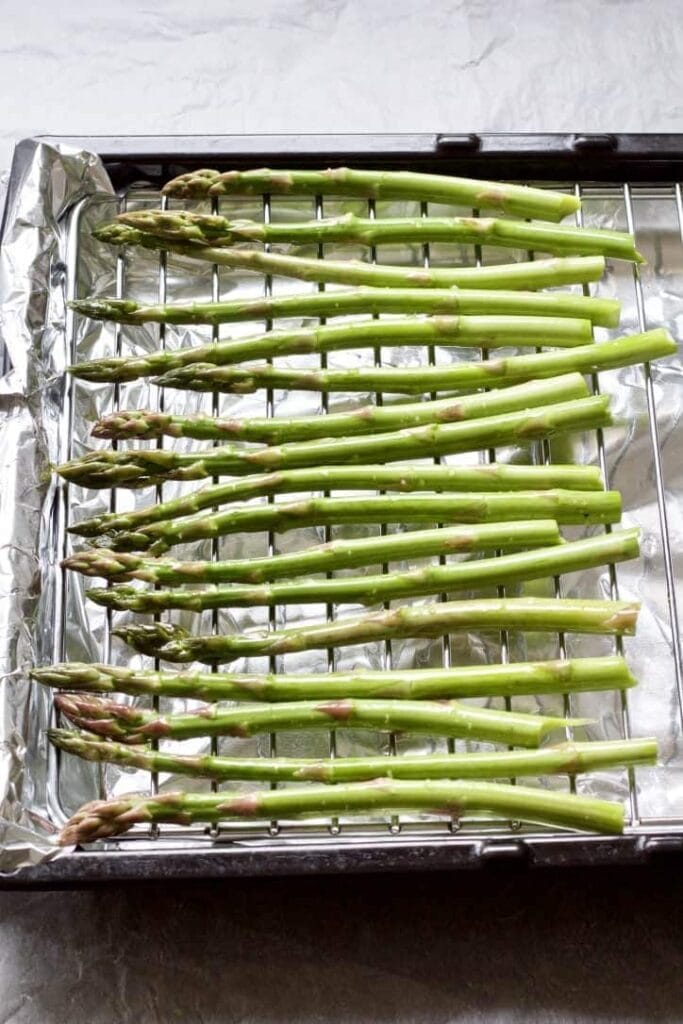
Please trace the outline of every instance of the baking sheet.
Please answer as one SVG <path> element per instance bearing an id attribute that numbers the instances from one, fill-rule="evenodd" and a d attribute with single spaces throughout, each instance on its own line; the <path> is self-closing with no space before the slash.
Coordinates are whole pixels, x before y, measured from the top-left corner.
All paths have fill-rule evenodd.
<path id="1" fill-rule="evenodd" d="M 157 299 L 162 278 L 153 254 L 132 252 L 117 268 L 116 253 L 90 239 L 91 228 L 112 215 L 116 203 L 98 158 L 71 149 L 27 142 L 20 147 L 13 173 L 0 275 L 2 328 L 13 366 L 1 386 L 3 487 L 0 496 L 13 541 L 3 548 L 2 753 L 0 791 L 4 833 L 0 870 L 9 871 L 47 855 L 55 825 L 87 798 L 148 788 L 150 776 L 107 767 L 102 771 L 68 757 L 57 764 L 41 737 L 50 713 L 50 695 L 26 683 L 25 666 L 62 657 L 85 660 L 109 655 L 116 663 L 130 663 L 130 652 L 117 642 L 110 645 L 107 613 L 85 603 L 82 579 L 70 576 L 62 596 L 59 568 L 65 514 L 84 517 L 109 508 L 110 494 L 57 485 L 49 476 L 49 464 L 85 449 L 92 420 L 113 408 L 114 387 L 77 383 L 67 391 L 63 370 L 69 360 L 159 347 L 159 327 L 122 328 L 71 319 L 64 307 L 65 294 L 112 294 L 118 285 L 133 299 Z M 628 659 L 642 682 L 623 707 L 619 694 L 582 694 L 571 697 L 571 712 L 597 719 L 586 733 L 593 738 L 617 738 L 630 726 L 633 735 L 657 735 L 662 749 L 662 768 L 636 770 L 635 807 L 643 820 L 677 819 L 683 809 L 679 760 L 680 714 L 671 645 L 644 378 L 638 367 L 600 375 L 601 388 L 611 393 L 620 425 L 604 433 L 610 484 L 624 493 L 624 525 L 638 524 L 644 529 L 643 560 L 617 568 L 619 596 L 644 600 L 637 641 L 627 644 Z M 677 207 L 672 189 L 655 192 L 632 193 L 639 246 L 649 261 L 642 275 L 647 326 L 663 323 L 677 335 L 683 308 L 683 263 Z M 674 561 L 680 579 L 683 559 L 681 425 L 682 379 L 680 357 L 653 371 Z M 212 296 L 212 268 L 187 273 L 188 261 L 169 256 L 164 284 L 169 302 Z M 597 290 L 623 302 L 622 327 L 598 338 L 640 329 L 631 267 L 615 263 Z M 622 191 L 603 189 L 584 198 L 584 223 L 626 228 L 627 209 Z M 500 637 L 453 637 L 452 656 L 455 664 L 501 658 Z M 434 664 L 444 655 L 441 642 L 394 642 L 391 654 L 394 667 Z M 580 778 L 579 790 L 630 802 L 627 774 L 618 770 Z M 563 596 L 610 595 L 610 577 L 605 569 L 563 578 Z M 557 638 L 510 636 L 509 655 L 515 659 L 557 656 Z M 312 733 L 278 737 L 277 754 L 327 754 L 327 736 Z M 335 665 L 381 667 L 388 662 L 383 644 L 339 651 Z M 275 415 L 320 411 L 320 397 L 307 393 L 274 394 Z M 264 554 L 268 538 L 250 535 L 220 540 L 220 558 Z M 597 461 L 600 453 L 594 436 L 582 435 L 553 453 L 557 460 Z M 211 411 L 211 396 L 169 391 L 163 398 L 167 412 Z M 220 295 L 261 295 L 262 279 L 220 272 Z M 161 396 L 148 382 L 136 382 L 121 388 L 121 406 L 154 407 Z M 265 414 L 264 395 L 221 397 L 220 411 L 240 416 Z M 219 612 L 218 629 L 231 631 L 269 620 L 265 609 Z M 356 731 L 337 735 L 339 754 L 378 750 L 376 735 Z M 270 212 L 273 219 L 314 216 L 316 208 L 305 200 L 275 199 Z M 278 670 L 303 671 L 326 666 L 325 651 L 278 658 Z M 211 338 L 211 329 L 167 329 L 163 341 L 169 348 Z M 320 530 L 301 530 L 277 538 L 277 550 L 292 550 L 323 539 Z M 569 656 L 613 649 L 605 638 L 567 637 Z M 561 697 L 515 698 L 516 709 L 562 711 Z M 325 610 L 311 606 L 277 611 L 278 627 L 321 615 Z M 268 737 L 247 741 L 221 740 L 220 750 L 269 753 Z M 421 262 L 422 247 L 379 250 L 383 262 Z M 433 264 L 473 258 L 473 252 L 453 246 L 431 247 Z M 385 362 L 423 362 L 425 352 L 415 348 L 382 352 Z M 374 358 L 367 352 L 331 354 L 330 365 L 359 365 Z M 151 491 L 116 494 L 119 509 L 151 500 Z M 290 295 L 316 286 L 276 279 L 273 293 Z M 397 742 L 398 750 L 423 751 L 442 745 L 407 737 Z M 158 203 L 158 196 L 144 190 L 127 196 L 129 208 Z M 220 336 L 258 333 L 263 325 L 245 324 L 222 328 Z M 412 212 L 407 204 L 377 204 L 377 217 Z M 330 396 L 330 408 L 349 407 L 364 397 Z M 542 451 L 498 452 L 505 459 L 541 458 Z M 178 550 L 189 557 L 208 557 L 211 549 L 201 545 Z M 239 214 L 261 217 L 264 210 L 253 202 L 239 205 Z M 203 784 L 160 777 L 161 789 Z M 266 661 L 233 663 L 232 670 L 263 670 Z M 442 349 L 438 360 L 467 358 L 468 352 Z M 325 202 L 325 215 L 360 204 Z M 197 630 L 199 619 L 174 613 L 174 619 Z M 494 263 L 512 255 L 485 249 L 484 257 Z M 162 497 L 171 497 L 184 485 L 166 484 Z M 299 366 L 310 357 L 292 357 L 282 362 Z M 59 625 L 62 610 L 67 624 L 62 641 Z M 202 629 L 212 629 L 211 615 L 202 617 Z M 228 833 L 245 835 L 245 826 L 235 825 Z M 232 213 L 235 203 L 226 201 L 220 212 Z M 565 786 L 566 780 L 552 778 L 547 785 Z M 200 740 L 183 749 L 200 749 Z"/>

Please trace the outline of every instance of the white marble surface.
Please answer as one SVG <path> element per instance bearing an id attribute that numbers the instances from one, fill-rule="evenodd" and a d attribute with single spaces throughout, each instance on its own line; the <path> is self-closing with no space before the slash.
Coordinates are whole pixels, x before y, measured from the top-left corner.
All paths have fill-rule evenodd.
<path id="1" fill-rule="evenodd" d="M 159 4 L 120 0 L 115 3 L 35 0 L 23 4 L 1 0 L 0 71 L 0 167 L 8 165 L 14 140 L 34 133 L 213 133 L 281 131 L 512 130 L 676 131 L 683 122 L 680 3 L 675 0 L 396 0 L 171 0 Z"/>
<path id="2" fill-rule="evenodd" d="M 0 893 L 0 1024 L 71 1024 L 261 1022 L 449 1022 L 672 1021 L 681 1019 L 680 909 L 683 892 L 674 875 L 616 876 L 516 878 L 356 880 L 298 883 L 240 883 L 207 889 L 104 890 L 94 893 Z M 0 168 L 8 167 L 15 139 L 39 133 L 216 133 L 271 131 L 528 130 L 683 131 L 683 9 L 677 0 L 411 0 L 171 0 L 163 3 L 0 2 Z"/>

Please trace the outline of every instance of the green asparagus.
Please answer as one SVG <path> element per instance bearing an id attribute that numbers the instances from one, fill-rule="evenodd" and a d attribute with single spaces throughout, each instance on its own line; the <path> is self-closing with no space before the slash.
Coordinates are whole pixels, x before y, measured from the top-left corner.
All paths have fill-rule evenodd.
<path id="1" fill-rule="evenodd" d="M 300 328 L 288 331 L 274 331 L 251 337 L 226 340 L 200 346 L 146 353 L 133 357 L 111 357 L 85 362 L 69 367 L 69 372 L 78 378 L 96 382 L 124 382 L 155 373 L 165 373 L 191 364 L 232 365 L 251 359 L 270 359 L 291 354 L 320 354 L 343 350 L 385 346 L 426 345 L 477 347 L 486 349 L 502 346 L 582 346 L 592 341 L 592 324 L 586 319 L 535 316 L 415 317 L 383 320 L 344 321 L 330 325 Z"/>
<path id="2" fill-rule="evenodd" d="M 605 259 L 600 256 L 556 258 L 477 267 L 431 268 L 374 264 L 359 260 L 336 260 L 301 257 L 252 249 L 222 248 L 168 239 L 115 222 L 92 232 L 99 241 L 118 246 L 136 246 L 158 251 L 166 251 L 237 270 L 323 283 L 338 283 L 355 286 L 410 288 L 437 288 L 520 289 L 531 290 L 568 284 L 590 283 L 601 279 L 605 269 Z"/>
<path id="3" fill-rule="evenodd" d="M 459 205 L 474 208 L 494 208 L 522 217 L 557 221 L 581 208 L 579 200 L 572 195 L 549 190 L 504 183 L 407 171 L 360 170 L 341 167 L 322 170 L 274 170 L 267 168 L 224 172 L 208 169 L 200 169 L 175 177 L 164 186 L 163 195 L 182 198 L 202 198 L 210 196 L 283 194 L 288 195 L 360 197 L 381 200 L 401 199 Z"/>
<path id="4" fill-rule="evenodd" d="M 498 599 L 431 603 L 398 607 L 322 624 L 305 625 L 277 631 L 221 635 L 191 635 L 181 627 L 168 623 L 134 624 L 117 628 L 113 632 L 140 653 L 172 662 L 226 662 L 245 657 L 282 654 L 409 637 L 438 637 L 451 632 L 473 630 L 522 630 L 526 632 L 573 632 L 612 635 L 634 635 L 639 604 L 619 601 L 527 598 Z"/>
<path id="5" fill-rule="evenodd" d="M 136 486 L 264 470 L 277 471 L 211 487 L 155 510 L 100 516 L 76 529 L 91 537 L 113 532 L 112 549 L 134 545 L 156 554 L 181 541 L 243 530 L 348 522 L 485 522 L 484 526 L 447 528 L 330 544 L 296 553 L 248 562 L 188 563 L 103 550 L 76 555 L 63 564 L 93 575 L 167 583 L 247 583 L 206 590 L 144 590 L 122 587 L 90 593 L 101 604 L 138 611 L 317 601 L 374 602 L 543 577 L 636 556 L 637 529 L 558 545 L 557 522 L 617 521 L 620 496 L 610 492 L 519 491 L 420 497 L 323 498 L 275 506 L 242 506 L 176 523 L 175 518 L 230 500 L 313 485 L 321 491 L 345 473 L 377 485 L 392 468 L 362 465 L 369 458 L 383 462 L 490 448 L 610 423 L 607 398 L 586 398 L 586 384 L 574 375 L 669 355 L 676 346 L 665 331 L 587 346 L 590 323 L 612 327 L 618 320 L 618 302 L 578 295 L 494 290 L 503 280 L 528 289 L 556 274 L 596 274 L 606 255 L 642 262 L 630 234 L 471 218 L 365 220 L 352 216 L 306 224 L 259 224 L 187 213 L 140 211 L 96 232 L 105 241 L 176 252 L 221 265 L 323 281 L 375 283 L 383 287 L 243 302 L 144 307 L 122 299 L 72 302 L 81 314 L 126 323 L 217 323 L 288 316 L 339 316 L 358 313 L 475 313 L 320 327 L 123 360 L 99 360 L 71 370 L 85 379 L 121 381 L 164 370 L 170 386 L 242 392 L 273 386 L 350 390 L 385 369 L 310 373 L 262 367 L 221 368 L 244 359 L 390 343 L 472 344 L 478 333 L 483 349 L 523 336 L 527 344 L 568 345 L 573 350 L 444 367 L 447 377 L 399 370 L 367 390 L 402 392 L 419 393 L 538 379 L 525 388 L 300 419 L 237 421 L 131 411 L 101 420 L 92 433 L 110 438 L 175 436 L 278 444 L 256 450 L 235 446 L 192 453 L 157 451 L 95 452 L 57 468 L 64 477 L 87 486 Z M 550 718 L 459 705 L 451 696 L 555 692 L 628 686 L 634 682 L 622 658 L 437 670 L 297 676 L 152 672 L 66 664 L 32 673 L 44 685 L 85 687 L 87 678 L 98 691 L 271 702 L 267 705 L 166 715 L 83 695 L 57 695 L 55 704 L 72 722 L 106 738 L 53 730 L 54 743 L 91 760 L 226 779 L 341 781 L 341 786 L 246 794 L 174 794 L 87 805 L 66 825 L 61 842 L 86 841 L 124 831 L 135 821 L 217 822 L 226 817 L 276 817 L 407 809 L 454 815 L 485 812 L 573 827 L 621 831 L 622 808 L 565 794 L 478 782 L 352 782 L 381 775 L 420 780 L 435 770 L 449 778 L 487 778 L 653 761 L 656 744 L 578 744 L 540 751 L 408 759 L 403 777 L 388 758 L 336 760 L 196 758 L 124 746 L 151 739 L 253 734 L 298 728 L 369 728 L 477 738 L 497 743 L 537 746 L 547 731 L 586 720 Z M 140 652 L 164 660 L 216 662 L 411 636 L 436 637 L 457 630 L 497 629 L 633 634 L 639 606 L 624 602 L 498 598 L 403 607 L 322 624 L 257 634 L 194 636 L 170 623 L 125 626 L 112 631 Z M 574 197 L 459 179 L 371 172 L 197 172 L 167 186 L 199 194 L 293 192 L 394 197 L 421 187 L 470 198 L 519 213 L 528 199 L 556 213 L 579 207 Z M 521 246 L 550 252 L 599 254 L 595 260 L 546 260 L 517 267 L 432 271 L 305 259 L 294 255 L 229 249 L 234 241 L 428 241 L 434 239 Z M 547 548 L 393 574 L 276 582 L 286 577 L 403 558 L 539 544 L 545 531 Z M 401 466 L 391 478 L 400 490 L 425 485 L 429 470 Z M 585 487 L 599 487 L 599 475 L 582 473 Z M 462 486 L 471 468 L 447 479 Z M 541 383 L 560 370 L 575 376 Z M 484 309 L 519 316 L 476 316 Z M 555 467 L 527 467 L 542 471 L 547 484 Z"/>
<path id="6" fill-rule="evenodd" d="M 580 492 L 549 490 L 536 492 L 464 493 L 442 496 L 428 494 L 330 498 L 312 498 L 296 502 L 238 506 L 207 515 L 177 521 L 162 521 L 129 533 L 123 532 L 110 537 L 110 546 L 117 551 L 151 550 L 157 556 L 177 544 L 236 533 L 268 530 L 280 533 L 293 529 L 319 525 L 386 523 L 493 523 L 551 518 L 564 525 L 590 523 L 615 523 L 621 518 L 621 501 L 619 492 Z"/>
<path id="7" fill-rule="evenodd" d="M 90 576 L 101 577 L 118 582 L 136 579 L 159 584 L 200 583 L 254 583 L 340 569 L 414 558 L 478 551 L 542 546 L 561 543 L 558 523 L 550 519 L 492 523 L 395 533 L 359 539 L 339 539 L 291 553 L 265 557 L 212 562 L 164 560 L 133 553 L 117 552 L 100 548 L 78 552 L 62 561 L 62 567 Z"/>
<path id="8" fill-rule="evenodd" d="M 417 811 L 451 817 L 477 816 L 493 814 L 501 818 L 556 825 L 564 828 L 617 834 L 623 831 L 624 811 L 620 804 L 558 791 L 499 783 L 468 781 L 417 781 L 374 780 L 370 782 L 336 786 L 304 787 L 232 793 L 227 792 L 194 794 L 176 792 L 153 796 L 132 796 L 88 803 L 71 818 L 60 834 L 59 843 L 63 846 L 83 844 L 125 833 L 136 824 L 173 823 L 188 826 L 195 822 L 218 823 L 227 819 L 272 820 L 310 816 L 330 816 L 398 811 Z"/>
<path id="9" fill-rule="evenodd" d="M 317 490 L 328 491 L 338 488 L 349 490 L 428 491 L 513 491 L 529 489 L 601 490 L 602 484 L 599 467 L 584 465 L 509 465 L 502 463 L 488 463 L 469 467 L 433 466 L 400 466 L 318 467 L 245 477 L 206 487 L 181 497 L 127 512 L 105 513 L 68 526 L 69 532 L 88 537 L 100 537 L 138 529 L 151 524 L 190 515 L 231 502 L 267 495 Z"/>
<path id="10" fill-rule="evenodd" d="M 349 438 L 328 438 L 249 450 L 236 446 L 190 452 L 156 449 L 119 451 L 97 450 L 58 466 L 57 471 L 63 478 L 86 487 L 140 487 L 158 484 L 171 479 L 190 480 L 222 475 L 245 475 L 250 473 L 336 463 L 361 464 L 371 461 L 387 462 L 488 449 L 492 447 L 537 441 L 566 432 L 607 426 L 612 422 L 609 412 L 609 397 L 602 395 L 450 424 L 430 424 L 384 434 L 375 434 Z"/>
<path id="11" fill-rule="evenodd" d="M 243 394 L 263 388 L 279 388 L 326 392 L 364 391 L 415 394 L 488 386 L 498 387 L 571 371 L 589 373 L 636 364 L 677 353 L 677 344 L 666 329 L 655 329 L 645 333 L 573 348 L 568 351 L 551 351 L 477 361 L 463 361 L 452 365 L 426 366 L 406 368 L 380 366 L 357 369 L 335 369 L 306 370 L 259 365 L 236 367 L 199 363 L 171 370 L 154 381 L 161 386 L 199 391 L 216 391 Z"/>
<path id="12" fill-rule="evenodd" d="M 544 661 L 471 665 L 448 669 L 420 669 L 377 671 L 361 669 L 345 672 L 302 674 L 267 674 L 180 672 L 132 669 L 101 664 L 64 663 L 31 670 L 31 678 L 43 685 L 65 690 L 181 698 L 210 702 L 227 700 L 269 702 L 334 699 L 347 697 L 420 700 L 462 697 L 501 696 L 627 689 L 636 683 L 622 656 Z"/>
<path id="13" fill-rule="evenodd" d="M 169 324 L 218 324 L 292 317 L 329 317 L 364 314 L 503 315 L 531 316 L 538 315 L 588 319 L 597 326 L 615 326 L 619 323 L 620 307 L 619 301 L 556 291 L 546 292 L 502 291 L 465 289 L 406 289 L 363 288 L 351 291 L 323 291 L 310 294 L 178 305 L 143 305 L 128 299 L 109 298 L 74 300 L 68 304 L 78 313 L 96 320 L 112 320 L 119 323 L 139 325 L 151 322 Z"/>
<path id="14" fill-rule="evenodd" d="M 633 236 L 626 232 L 529 223 L 512 220 L 470 217 L 360 218 L 350 213 L 339 217 L 291 223 L 268 223 L 175 211 L 169 212 L 147 210 L 119 214 L 119 221 L 143 231 L 174 240 L 225 247 L 244 242 L 311 244 L 344 243 L 372 246 L 388 243 L 452 242 L 479 245 L 490 245 L 542 252 L 560 256 L 573 255 L 602 256 L 642 263 L 644 259 L 636 249 Z"/>
<path id="15" fill-rule="evenodd" d="M 70 730 L 50 729 L 47 734 L 52 743 L 60 749 L 93 762 L 112 763 L 148 771 L 212 779 L 219 782 L 238 779 L 256 782 L 308 781 L 328 784 L 366 781 L 384 777 L 399 779 L 504 779 L 529 775 L 586 773 L 593 770 L 656 763 L 657 743 L 654 739 L 621 740 L 597 742 L 568 742 L 540 749 L 394 757 L 381 756 L 320 759 L 304 758 L 230 757 L 206 754 L 186 755 L 154 750 L 148 747 L 138 748 Z"/>
<path id="16" fill-rule="evenodd" d="M 133 744 L 161 738 L 181 740 L 207 736 L 230 736 L 244 738 L 269 732 L 293 730 L 362 728 L 467 738 L 535 748 L 548 733 L 568 725 L 585 725 L 586 719 L 569 719 L 476 707 L 451 701 L 430 702 L 424 701 L 358 700 L 347 698 L 319 702 L 303 701 L 225 709 L 217 703 L 201 710 L 166 715 L 97 697 L 59 693 L 54 698 L 56 708 L 78 727 L 123 742 Z"/>
<path id="17" fill-rule="evenodd" d="M 391 600 L 467 590 L 478 590 L 497 585 L 508 585 L 528 580 L 548 577 L 636 558 L 639 553 L 639 528 L 596 536 L 560 545 L 501 556 L 427 567 L 389 574 L 361 575 L 332 579 L 308 579 L 266 584 L 229 585 L 203 589 L 157 589 L 143 590 L 122 586 L 86 591 L 90 599 L 105 607 L 142 613 L 176 609 L 198 612 L 211 608 L 318 603 L 356 603 L 368 606 Z"/>
<path id="18" fill-rule="evenodd" d="M 407 428 L 429 423 L 443 423 L 480 418 L 588 396 L 590 392 L 583 377 L 575 373 L 467 396 L 384 406 L 367 405 L 346 413 L 287 418 L 251 418 L 244 420 L 199 416 L 181 416 L 142 410 L 115 413 L 98 421 L 92 431 L 93 437 L 118 439 L 133 438 L 149 439 L 165 435 L 205 440 L 226 439 L 275 444 L 329 437 L 345 437 Z"/>

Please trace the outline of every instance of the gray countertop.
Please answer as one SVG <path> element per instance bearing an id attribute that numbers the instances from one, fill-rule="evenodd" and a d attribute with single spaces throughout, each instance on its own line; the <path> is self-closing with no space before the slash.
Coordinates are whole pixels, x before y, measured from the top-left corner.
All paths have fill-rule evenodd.
<path id="1" fill-rule="evenodd" d="M 597 869 L 587 872 L 483 870 L 475 873 L 246 881 L 187 887 L 162 886 L 66 893 L 4 893 L 0 898 L 0 974 L 3 996 L 0 1020 L 14 1024 L 124 1024 L 196 1024 L 288 1022 L 342 1024 L 485 1022 L 491 1024 L 559 1024 L 563 1022 L 664 1022 L 681 1020 L 683 1004 L 683 947 L 679 925 L 683 902 L 683 875 L 678 864 L 648 869 Z"/>
<path id="2" fill-rule="evenodd" d="M 70 1024 L 258 1022 L 448 1022 L 673 1021 L 683 1019 L 683 880 L 676 864 L 637 870 L 538 873 L 485 871 L 477 874 L 262 881 L 55 893 L 0 893 L 0 1024 Z M 402 0 L 208 0 L 198 5 L 172 0 L 164 4 L 37 3 L 2 5 L 0 167 L 8 166 L 15 139 L 38 133 L 65 134 L 398 131 L 677 131 L 683 129 L 681 7 L 675 0 L 436 0 L 428 5 Z"/>

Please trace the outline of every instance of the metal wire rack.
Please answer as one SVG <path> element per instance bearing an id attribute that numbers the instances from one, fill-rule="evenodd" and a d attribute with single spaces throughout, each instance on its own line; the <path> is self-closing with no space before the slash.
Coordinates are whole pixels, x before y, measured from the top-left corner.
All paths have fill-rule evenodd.
<path id="1" fill-rule="evenodd" d="M 366 821 L 329 820 L 306 824 L 276 821 L 259 825 L 237 823 L 215 828 L 165 826 L 135 832 L 77 857 L 101 857 L 113 850 L 143 855 L 163 849 L 176 855 L 227 847 L 270 855 L 274 871 L 282 850 L 314 851 L 318 858 L 350 850 L 386 851 L 392 866 L 401 861 L 391 851 L 419 848 L 428 862 L 431 850 L 447 850 L 455 858 L 483 861 L 488 856 L 515 855 L 535 849 L 539 863 L 554 848 L 574 860 L 613 842 L 562 834 L 550 830 L 521 828 L 518 822 L 466 821 L 393 815 Z M 680 184 L 586 184 L 563 182 L 560 187 L 573 190 L 584 202 L 576 222 L 600 223 L 607 210 L 612 224 L 633 231 L 654 270 L 654 278 L 644 280 L 638 267 L 614 266 L 604 287 L 621 297 L 626 314 L 618 334 L 657 326 L 649 306 L 661 295 L 664 277 L 683 273 L 683 196 Z M 680 620 L 676 597 L 676 553 L 669 530 L 668 498 L 676 482 L 668 480 L 658 420 L 658 403 L 667 388 L 681 387 L 679 380 L 660 381 L 647 364 L 636 371 L 642 375 L 647 416 L 635 425 L 640 441 L 647 441 L 648 481 L 658 526 L 655 540 L 666 592 L 663 640 L 670 651 L 671 691 L 674 695 L 671 762 L 676 764 L 678 737 L 683 727 L 683 657 Z M 625 799 L 627 810 L 627 840 L 646 843 L 661 837 L 683 836 L 683 805 L 664 815 L 642 805 L 638 768 L 606 781 Z M 81 248 L 97 201 L 85 200 L 70 215 L 66 297 L 75 297 L 81 284 Z M 62 575 L 58 589 L 53 656 L 58 661 L 74 656 L 67 611 L 78 583 Z M 601 695 L 614 712 L 608 723 L 614 735 L 642 735 L 645 727 L 630 694 Z M 83 401 L 82 384 L 71 384 L 64 403 L 65 459 L 80 451 L 88 440 L 78 434 L 84 418 L 74 410 Z M 58 558 L 67 551 L 67 526 L 83 495 L 74 502 L 73 487 L 62 485 L 53 511 Z M 617 485 L 610 447 L 602 430 L 581 440 L 582 452 L 599 463 L 606 486 Z M 70 814 L 65 760 L 53 751 L 49 767 L 58 797 L 50 811 L 58 823 Z M 161 255 L 156 272 L 158 301 L 174 301 L 171 259 Z M 169 203 L 151 189 L 122 188 L 119 206 Z M 112 273 L 118 297 L 131 295 L 131 268 L 127 257 L 119 253 Z M 106 612 L 103 623 L 94 622 L 91 635 L 101 637 L 100 659 L 116 656 L 111 640 L 112 612 Z M 78 361 L 84 328 L 70 312 L 66 323 L 69 360 Z M 430 646 L 429 656 L 447 667 L 460 659 L 447 635 Z M 389 668 L 405 653 L 388 641 L 373 653 L 376 667 Z M 207 297 L 217 300 L 225 290 L 224 272 L 215 266 L 206 270 Z M 335 203 L 317 196 L 307 210 L 302 199 L 297 207 L 305 215 L 320 218 L 334 212 Z M 519 639 L 503 633 L 495 643 L 500 659 L 519 658 Z M 261 215 L 266 222 L 287 213 L 284 199 L 264 197 Z M 436 265 L 445 257 L 426 244 L 418 252 L 406 250 L 403 258 Z M 126 394 L 126 386 L 115 386 L 107 399 L 114 407 L 139 398 L 139 390 Z M 133 341 L 120 326 L 113 332 L 112 345 L 117 355 L 125 352 Z M 618 597 L 622 570 L 609 565 L 606 596 Z M 112 774 L 100 768 L 93 795 L 111 795 Z M 376 747 L 391 757 L 401 756 L 403 741 L 395 736 Z M 559 635 L 553 642 L 556 657 L 572 656 L 571 640 Z M 269 391 L 264 398 L 266 415 L 276 416 L 282 397 Z M 259 752 L 268 757 L 280 752 L 280 737 L 272 734 Z M 271 627 L 285 623 L 288 610 L 273 607 L 266 615 Z M 207 411 L 222 414 L 226 397 L 206 395 Z M 160 388 L 149 388 L 148 397 L 162 411 L 169 400 Z M 536 445 L 531 456 L 540 462 L 552 459 L 549 444 Z M 209 626 L 216 633 L 226 628 L 226 617 L 214 610 Z M 326 752 L 331 758 L 339 755 L 337 734 L 329 732 Z M 210 558 L 226 557 L 224 541 L 213 540 L 210 546 Z M 276 552 L 278 539 L 271 533 L 262 539 L 267 554 Z M 575 699 L 565 695 L 561 703 L 565 714 L 576 713 Z M 267 667 L 272 672 L 287 671 L 287 663 L 273 657 Z M 370 355 L 376 365 L 397 355 L 377 350 Z M 369 200 L 367 217 L 387 215 L 383 208 Z M 161 327 L 156 339 L 158 345 L 177 344 Z M 267 296 L 282 285 L 267 277 L 262 285 Z M 421 354 L 432 365 L 441 357 L 433 347 Z M 165 784 L 153 773 L 147 782 L 152 793 Z M 552 581 L 554 595 L 565 593 L 565 580 Z M 326 653 L 327 669 L 337 668 L 337 653 Z M 324 611 L 329 621 L 341 610 L 328 604 Z M 320 413 L 326 413 L 330 400 L 326 394 L 320 400 Z M 157 488 L 156 500 L 168 497 L 166 485 Z M 477 249 L 473 255 L 478 264 L 488 256 Z M 373 262 L 384 256 L 373 249 L 368 256 Z M 213 740 L 212 753 L 222 750 L 222 741 Z M 431 210 L 423 203 L 417 212 L 426 217 Z M 117 492 L 111 493 L 111 511 L 116 509 Z M 325 528 L 325 540 L 333 537 L 333 527 Z M 596 393 L 601 384 L 594 374 L 592 384 Z M 231 415 L 240 414 L 238 405 L 230 404 Z M 481 457 L 495 460 L 493 450 Z M 554 784 L 575 786 L 574 780 Z M 140 281 L 132 274 L 133 289 Z M 326 258 L 321 245 L 317 257 Z M 218 339 L 218 327 L 209 336 Z M 637 651 L 637 639 L 628 651 Z"/>

